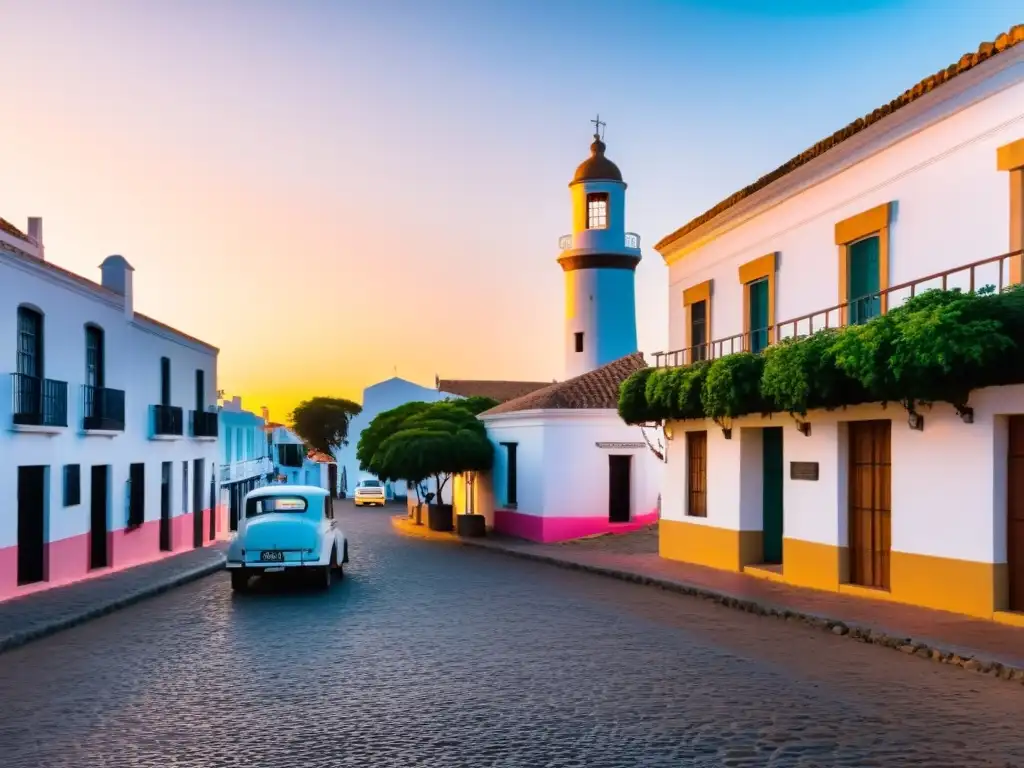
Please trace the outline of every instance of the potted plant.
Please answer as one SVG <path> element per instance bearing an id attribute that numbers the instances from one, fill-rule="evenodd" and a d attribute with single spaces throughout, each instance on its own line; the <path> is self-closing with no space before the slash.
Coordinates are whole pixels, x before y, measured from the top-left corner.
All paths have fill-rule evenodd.
<path id="1" fill-rule="evenodd" d="M 452 504 L 444 502 L 443 490 L 454 473 L 490 470 L 493 460 L 493 447 L 477 414 L 493 406 L 496 402 L 478 397 L 432 403 L 409 403 L 378 415 L 361 435 L 357 453 L 364 468 L 384 479 L 412 478 L 416 483 L 433 477 L 435 490 L 426 502 L 428 528 L 437 531 L 451 531 L 456 527 Z M 468 523 L 470 530 L 479 530 L 479 520 Z"/>

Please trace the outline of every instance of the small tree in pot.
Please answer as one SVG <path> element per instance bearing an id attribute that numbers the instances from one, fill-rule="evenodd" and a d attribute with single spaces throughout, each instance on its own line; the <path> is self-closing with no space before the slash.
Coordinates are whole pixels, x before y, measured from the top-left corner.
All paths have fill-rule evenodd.
<path id="1" fill-rule="evenodd" d="M 364 432 L 357 451 L 361 464 L 382 479 L 411 480 L 418 489 L 419 483 L 428 478 L 434 479 L 434 498 L 428 508 L 428 525 L 435 530 L 451 530 L 453 526 L 452 505 L 444 503 L 443 490 L 454 473 L 489 470 L 493 464 L 493 447 L 488 438 L 483 423 L 476 418 L 476 414 L 494 405 L 495 401 L 482 398 L 468 398 L 431 403 L 410 403 L 379 415 Z"/>

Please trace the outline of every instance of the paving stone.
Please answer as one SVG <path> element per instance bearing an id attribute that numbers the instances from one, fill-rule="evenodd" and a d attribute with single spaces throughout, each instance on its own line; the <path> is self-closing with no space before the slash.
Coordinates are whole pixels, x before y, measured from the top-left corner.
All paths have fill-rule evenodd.
<path id="1" fill-rule="evenodd" d="M 936 649 L 953 663 L 963 666 L 965 657 L 979 660 L 969 668 L 978 672 L 984 664 L 996 663 L 1024 671 L 1024 629 L 950 613 L 890 602 L 793 587 L 744 575 L 666 560 L 658 556 L 656 525 L 635 534 L 596 537 L 562 544 L 539 544 L 501 537 L 459 540 L 464 544 L 575 569 L 582 569 L 631 581 L 642 578 L 650 584 L 764 615 L 777 615 L 826 628 L 839 622 L 847 626 L 850 638 L 897 649 L 909 645 L 905 653 L 912 654 L 921 648 Z"/>
<path id="2" fill-rule="evenodd" d="M 337 517 L 353 541 L 345 578 L 326 593 L 267 583 L 248 595 L 235 595 L 224 571 L 0 655 L 0 740 L 3 768 L 205 768 L 294 765 L 310 768 L 540 768 L 721 768 L 726 765 L 788 768 L 921 765 L 929 768 L 1024 765 L 1019 723 L 1024 719 L 1024 687 L 907 656 L 795 622 L 785 622 L 646 586 L 462 547 L 400 537 L 390 529 L 391 510 L 355 510 L 339 504 Z"/>
<path id="3" fill-rule="evenodd" d="M 224 566 L 223 544 L 183 552 L 160 560 L 65 586 L 34 593 L 0 603 L 0 652 L 4 651 L 105 614 L 206 575 Z"/>

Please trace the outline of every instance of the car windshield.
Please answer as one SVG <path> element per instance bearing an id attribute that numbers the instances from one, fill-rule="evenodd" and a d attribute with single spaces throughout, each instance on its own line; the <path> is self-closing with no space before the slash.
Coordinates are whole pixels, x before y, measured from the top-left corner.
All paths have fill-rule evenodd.
<path id="1" fill-rule="evenodd" d="M 377 488 L 381 487 L 380 481 L 376 480 L 365 480 L 360 482 L 360 487 L 369 488 Z"/>
<path id="2" fill-rule="evenodd" d="M 306 499 L 300 496 L 266 496 L 247 500 L 246 517 L 250 518 L 264 514 L 273 513 L 304 512 L 308 507 Z"/>

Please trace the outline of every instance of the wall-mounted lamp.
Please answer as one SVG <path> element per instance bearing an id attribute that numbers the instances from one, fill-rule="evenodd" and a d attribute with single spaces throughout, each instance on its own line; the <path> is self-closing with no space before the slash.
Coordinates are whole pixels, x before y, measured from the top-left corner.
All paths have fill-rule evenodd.
<path id="1" fill-rule="evenodd" d="M 797 429 L 800 433 L 806 437 L 809 437 L 811 433 L 811 423 L 806 421 L 801 421 L 797 420 Z"/>
<path id="2" fill-rule="evenodd" d="M 673 428 L 671 424 L 666 424 L 663 430 L 666 440 L 672 440 L 674 436 L 674 432 Z"/>
<path id="3" fill-rule="evenodd" d="M 919 431 L 923 431 L 924 427 L 924 416 L 914 411 L 910 411 L 908 417 L 908 424 L 911 429 Z"/>
<path id="4" fill-rule="evenodd" d="M 728 428 L 722 427 L 723 437 L 727 440 L 731 440 L 732 436 L 732 427 Z"/>
<path id="5" fill-rule="evenodd" d="M 964 405 L 956 408 L 957 412 L 964 424 L 974 424 L 974 412 L 972 407 Z"/>

